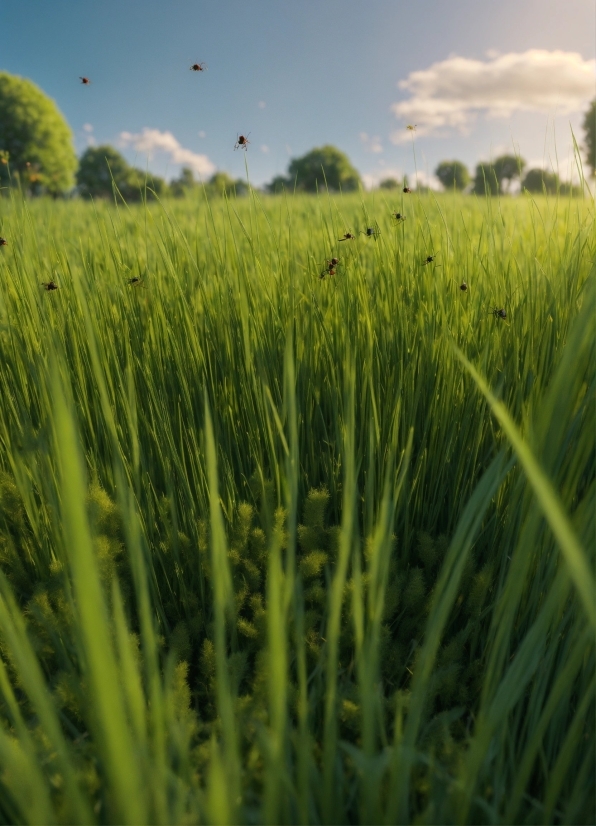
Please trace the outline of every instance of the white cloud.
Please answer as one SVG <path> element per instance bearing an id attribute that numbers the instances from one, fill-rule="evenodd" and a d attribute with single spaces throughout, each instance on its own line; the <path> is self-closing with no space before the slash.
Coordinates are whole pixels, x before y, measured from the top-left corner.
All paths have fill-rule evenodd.
<path id="1" fill-rule="evenodd" d="M 145 154 L 151 159 L 156 152 L 162 152 L 169 156 L 174 163 L 184 165 L 189 167 L 200 176 L 209 176 L 215 172 L 216 167 L 206 155 L 196 153 L 182 146 L 170 131 L 163 132 L 146 127 L 139 133 L 121 132 L 120 137 L 121 146 L 132 147 L 137 151 Z"/>
<path id="2" fill-rule="evenodd" d="M 83 137 L 85 141 L 85 145 L 88 147 L 96 145 L 96 141 L 95 137 L 93 133 L 94 129 L 93 125 L 88 123 L 84 123 L 82 127 L 83 133 Z"/>
<path id="3" fill-rule="evenodd" d="M 265 154 L 267 154 L 271 151 L 270 150 L 269 146 L 262 144 L 260 147 L 261 152 Z"/>
<path id="4" fill-rule="evenodd" d="M 374 173 L 362 173 L 361 176 L 362 182 L 365 190 L 370 190 L 375 189 L 378 185 L 380 177 Z"/>
<path id="5" fill-rule="evenodd" d="M 467 131 L 479 112 L 484 112 L 488 117 L 507 118 L 517 111 L 557 112 L 563 114 L 582 110 L 594 93 L 596 60 L 584 60 L 579 53 L 533 49 L 521 53 L 499 54 L 491 50 L 486 61 L 465 58 L 454 55 L 423 70 L 413 72 L 397 85 L 411 95 L 409 99 L 392 105 L 391 109 L 397 117 L 408 123 L 417 123 L 417 135 L 436 133 L 445 128 L 456 128 L 463 132 Z M 410 134 L 405 128 L 392 134 L 392 141 L 399 144 L 410 141 Z"/>
<path id="6" fill-rule="evenodd" d="M 377 136 L 370 136 L 365 132 L 360 132 L 359 137 L 364 147 L 365 151 L 377 154 L 383 152 L 383 147 L 380 138 Z"/>
<path id="7" fill-rule="evenodd" d="M 408 176 L 408 185 L 413 189 L 420 187 L 426 187 L 430 189 L 439 191 L 443 189 L 443 188 L 439 180 L 433 175 L 428 173 L 423 170 L 418 170 L 418 172 Z"/>
<path id="8" fill-rule="evenodd" d="M 259 101 L 258 106 L 259 109 L 263 109 L 266 108 L 266 104 L 263 100 Z"/>

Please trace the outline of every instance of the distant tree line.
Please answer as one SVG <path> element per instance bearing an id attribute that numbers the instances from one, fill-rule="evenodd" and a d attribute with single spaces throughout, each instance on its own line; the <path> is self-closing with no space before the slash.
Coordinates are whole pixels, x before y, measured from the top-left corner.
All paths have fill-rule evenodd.
<path id="1" fill-rule="evenodd" d="M 473 179 L 466 166 L 460 160 L 441 161 L 433 172 L 446 191 L 465 192 L 481 195 L 491 195 L 506 194 L 510 192 L 514 181 L 520 181 L 522 191 L 536 193 L 577 195 L 581 193 L 581 188 L 562 181 L 556 173 L 540 168 L 532 168 L 526 171 L 526 161 L 519 156 L 503 155 L 490 162 L 481 162 L 476 167 Z M 379 185 L 380 189 L 394 189 L 403 185 L 392 177 L 381 181 Z M 407 177 L 402 184 L 407 187 Z"/>
<path id="2" fill-rule="evenodd" d="M 110 146 L 89 147 L 77 160 L 70 128 L 54 102 L 29 80 L 0 71 L 0 189 L 15 186 L 32 195 L 49 194 L 55 196 L 75 191 L 83 197 L 108 198 L 121 196 L 127 201 L 137 201 L 147 197 L 185 197 L 205 189 L 209 195 L 241 196 L 249 190 L 243 179 L 233 180 L 226 172 L 218 171 L 205 183 L 198 183 L 189 167 L 183 168 L 177 178 L 168 183 L 163 178 L 131 166 L 117 150 Z M 573 194 L 579 189 L 560 181 L 556 173 L 536 168 L 525 171 L 526 163 L 520 156 L 503 155 L 490 162 L 477 164 L 473 180 L 465 165 L 459 160 L 442 161 L 435 170 L 435 175 L 446 190 L 495 195 L 511 192 L 513 183 L 520 180 L 522 191 Z M 344 153 L 331 145 L 324 145 L 290 161 L 286 175 L 278 175 L 264 188 L 271 193 L 286 191 L 313 192 L 324 190 L 350 192 L 362 187 L 361 177 Z M 591 104 L 583 122 L 587 163 L 594 174 L 596 162 L 596 98 Z M 407 186 L 407 179 L 400 182 L 388 177 L 379 186 L 387 190 Z"/>
<path id="3" fill-rule="evenodd" d="M 581 188 L 560 180 L 556 172 L 534 167 L 526 171 L 526 162 L 522 157 L 513 155 L 503 155 L 488 163 L 481 163 L 477 165 L 473 183 L 472 192 L 479 195 L 491 195 L 504 194 L 509 192 L 514 181 L 519 180 L 521 184 L 521 190 L 533 193 L 559 194 L 575 195 L 581 193 Z"/>
<path id="4" fill-rule="evenodd" d="M 90 147 L 81 156 L 76 178 L 78 192 L 82 197 L 107 198 L 122 196 L 125 201 L 132 202 L 156 196 L 160 198 L 171 196 L 179 198 L 198 193 L 204 189 L 211 197 L 225 194 L 229 197 L 246 194 L 248 188 L 246 182 L 241 179 L 235 181 L 225 172 L 216 172 L 204 185 L 197 181 L 190 167 L 182 167 L 179 177 L 168 183 L 162 178 L 129 165 L 123 156 L 115 149 L 109 145 Z"/>
<path id="5" fill-rule="evenodd" d="M 534 193 L 580 194 L 581 189 L 561 181 L 556 173 L 538 168 L 532 168 L 525 172 L 526 162 L 521 156 L 503 155 L 490 162 L 482 162 L 477 165 L 473 179 L 464 163 L 457 160 L 443 161 L 438 164 L 434 173 L 446 191 L 467 192 L 480 195 L 493 195 L 510 193 L 514 181 L 520 180 L 522 190 Z M 284 190 L 314 192 L 325 188 L 334 191 L 349 191 L 357 189 L 361 186 L 360 176 L 345 154 L 331 145 L 311 150 L 305 155 L 290 162 L 287 176 L 278 175 L 265 187 L 270 193 L 278 193 Z M 405 176 L 401 182 L 392 177 L 381 180 L 378 188 L 390 190 L 409 186 Z M 589 135 L 588 122 L 594 121 L 594 102 L 591 108 L 591 121 L 588 113 L 584 125 L 588 135 L 587 142 L 588 153 L 593 152 L 594 137 Z M 592 158 L 592 172 L 594 167 Z"/>

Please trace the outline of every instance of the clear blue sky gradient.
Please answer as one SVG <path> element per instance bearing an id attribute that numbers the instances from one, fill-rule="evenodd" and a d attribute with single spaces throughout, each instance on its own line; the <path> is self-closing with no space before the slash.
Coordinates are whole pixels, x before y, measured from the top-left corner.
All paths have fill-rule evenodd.
<path id="1" fill-rule="evenodd" d="M 388 136 L 400 126 L 389 106 L 407 96 L 396 85 L 411 73 L 454 54 L 485 60 L 487 49 L 519 53 L 531 48 L 580 52 L 585 60 L 595 57 L 595 13 L 593 0 L 303 0 L 193 0 L 1 0 L 0 5 L 0 69 L 30 78 L 55 100 L 73 128 L 79 152 L 87 146 L 83 124 L 92 124 L 97 142 L 117 143 L 120 132 L 139 132 L 145 127 L 171 132 L 185 148 L 207 155 L 216 166 L 236 176 L 244 175 L 244 153 L 232 151 L 237 133 L 252 133 L 248 159 L 251 178 L 257 185 L 286 170 L 288 159 L 327 142 L 342 148 L 361 172 L 378 176 L 383 168 L 413 172 L 412 146 L 391 144 Z M 550 118 L 541 114 L 519 113 L 504 121 L 479 117 L 469 134 L 417 138 L 418 165 L 431 171 L 439 160 L 456 156 L 471 166 L 514 141 L 527 159 L 542 158 Z M 557 145 L 567 152 L 570 121 L 581 136 L 580 112 L 557 120 Z M 383 153 L 368 153 L 359 137 L 361 131 L 381 138 Z M 157 156 L 149 167 L 169 177 L 178 172 L 178 167 Z M 206 61 L 209 70 L 201 74 L 188 71 L 193 61 Z M 125 155 L 142 167 L 147 162 L 128 149 Z M 91 77 L 92 86 L 80 86 L 78 75 Z"/>

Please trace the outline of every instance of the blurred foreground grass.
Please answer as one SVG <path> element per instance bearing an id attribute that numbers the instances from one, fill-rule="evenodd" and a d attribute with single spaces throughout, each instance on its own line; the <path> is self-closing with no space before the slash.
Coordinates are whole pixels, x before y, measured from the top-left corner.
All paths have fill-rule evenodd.
<path id="1" fill-rule="evenodd" d="M 4 822 L 205 823 L 593 823 L 594 812 L 595 260 L 594 201 L 527 197 L 488 200 L 444 195 L 260 197 L 138 206 L 0 200 L 0 330 L 0 816 Z M 319 277 L 333 256 L 340 259 L 334 276 Z M 356 233 L 378 223 L 378 238 Z M 60 289 L 47 293 L 39 285 L 51 279 Z M 489 313 L 504 307 L 506 321 Z"/>

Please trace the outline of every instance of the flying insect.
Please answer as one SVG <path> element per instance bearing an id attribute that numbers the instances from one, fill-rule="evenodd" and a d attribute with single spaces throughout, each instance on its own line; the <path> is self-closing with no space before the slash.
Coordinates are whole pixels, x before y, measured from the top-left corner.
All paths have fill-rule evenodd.
<path id="1" fill-rule="evenodd" d="M 245 152 L 247 149 L 247 147 L 250 142 L 248 139 L 248 135 L 238 135 L 236 143 L 234 147 L 235 150 L 239 148 L 244 148 Z"/>

